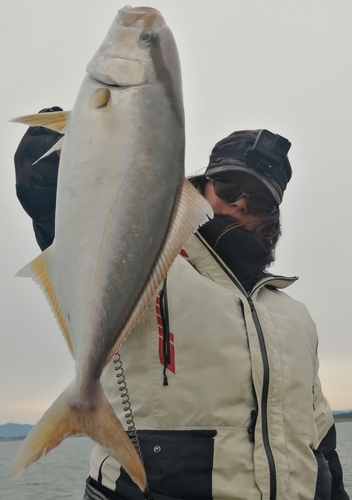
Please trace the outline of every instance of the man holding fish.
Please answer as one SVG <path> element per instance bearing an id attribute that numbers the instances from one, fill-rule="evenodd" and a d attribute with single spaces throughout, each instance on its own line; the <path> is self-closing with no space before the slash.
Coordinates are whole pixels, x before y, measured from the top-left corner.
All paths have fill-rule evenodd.
<path id="1" fill-rule="evenodd" d="M 15 154 L 17 195 L 33 221 L 37 240 L 44 253 L 22 270 L 21 275 L 31 276 L 42 285 L 75 359 L 77 376 L 38 423 L 23 444 L 14 465 L 18 473 L 70 435 L 87 434 L 98 443 L 92 454 L 84 500 L 136 500 L 144 498 L 159 500 L 349 500 L 343 485 L 332 413 L 322 393 L 318 375 L 317 336 L 313 322 L 305 307 L 281 291 L 298 279 L 268 274 L 280 232 L 280 205 L 292 171 L 287 155 L 291 143 L 284 138 L 265 129 L 234 132 L 214 146 L 205 173 L 186 181 L 183 176 L 183 112 L 178 61 L 173 39 L 160 14 L 153 9 L 124 7 L 92 61 L 71 114 L 54 107 L 20 120 L 31 125 Z M 106 135 L 111 129 L 117 133 L 114 139 Z M 58 138 L 62 149 L 59 165 Z"/>

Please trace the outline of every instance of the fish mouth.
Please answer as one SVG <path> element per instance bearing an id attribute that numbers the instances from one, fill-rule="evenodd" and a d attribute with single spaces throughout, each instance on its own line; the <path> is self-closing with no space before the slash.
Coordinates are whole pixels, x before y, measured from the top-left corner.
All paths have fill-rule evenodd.
<path id="1" fill-rule="evenodd" d="M 117 82 L 111 81 L 112 82 L 104 81 L 101 79 L 94 77 L 90 75 L 92 80 L 93 81 L 104 87 L 108 87 L 121 88 L 126 87 L 126 86 L 118 84 Z M 107 78 L 106 80 L 108 80 Z"/>
<path id="2" fill-rule="evenodd" d="M 145 23 L 151 24 L 158 19 L 160 23 L 161 22 L 165 22 L 160 12 L 153 8 L 149 7 L 134 7 L 127 5 L 119 10 L 118 13 L 119 20 L 121 24 L 127 27 L 132 27 L 137 25 L 141 23 Z"/>
<path id="3" fill-rule="evenodd" d="M 136 59 L 121 57 L 113 57 L 110 55 L 106 55 L 102 57 L 93 58 L 87 66 L 87 73 L 92 79 L 104 85 L 117 88 L 121 87 L 125 88 L 138 85 L 145 83 L 145 71 L 143 65 L 140 60 Z"/>
<path id="4" fill-rule="evenodd" d="M 89 75 L 92 81 L 97 84 L 103 86 L 101 87 L 119 89 L 119 88 L 124 89 L 126 89 L 134 87 L 139 87 L 140 85 L 139 83 L 135 84 L 131 84 L 127 83 L 126 84 L 120 83 L 116 83 L 118 82 L 108 79 L 110 78 L 103 79 L 95 77 L 91 75 Z"/>

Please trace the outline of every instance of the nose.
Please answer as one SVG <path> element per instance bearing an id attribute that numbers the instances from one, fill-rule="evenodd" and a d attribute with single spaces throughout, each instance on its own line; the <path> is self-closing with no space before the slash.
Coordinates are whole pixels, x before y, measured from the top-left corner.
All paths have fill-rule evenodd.
<path id="1" fill-rule="evenodd" d="M 247 213 L 247 199 L 245 196 L 241 196 L 241 197 L 231 204 L 231 206 L 236 207 L 240 210 L 246 213 Z"/>

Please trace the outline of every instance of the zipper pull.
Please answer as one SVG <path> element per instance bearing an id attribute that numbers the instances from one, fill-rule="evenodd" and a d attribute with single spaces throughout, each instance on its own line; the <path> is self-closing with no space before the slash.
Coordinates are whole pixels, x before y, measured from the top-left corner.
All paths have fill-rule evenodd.
<path id="1" fill-rule="evenodd" d="M 143 494 L 144 494 L 144 499 L 147 500 L 154 500 L 154 497 L 152 497 L 148 486 L 147 486 Z"/>
<path id="2" fill-rule="evenodd" d="M 248 295 L 247 299 L 250 306 L 251 311 L 252 313 L 256 313 L 256 311 L 254 303 L 251 297 L 249 296 Z"/>
<path id="3" fill-rule="evenodd" d="M 255 439 L 254 436 L 256 423 L 258 414 L 258 410 L 256 409 L 255 409 L 251 411 L 251 418 L 250 423 L 247 430 L 249 435 L 250 442 L 253 442 L 253 444 Z"/>

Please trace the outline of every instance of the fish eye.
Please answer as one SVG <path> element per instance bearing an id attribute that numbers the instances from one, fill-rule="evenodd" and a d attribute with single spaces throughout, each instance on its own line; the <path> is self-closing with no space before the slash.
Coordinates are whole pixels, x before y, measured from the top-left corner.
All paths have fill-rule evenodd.
<path id="1" fill-rule="evenodd" d="M 141 34 L 140 37 L 141 41 L 145 43 L 143 44 L 149 45 L 153 44 L 157 42 L 159 38 L 157 34 L 151 31 L 147 31 L 147 32 Z"/>

